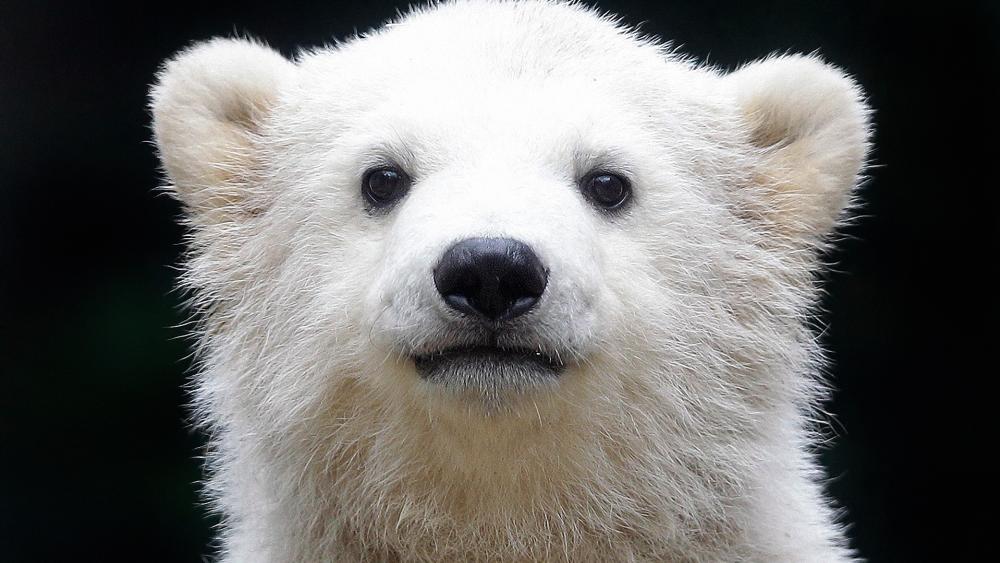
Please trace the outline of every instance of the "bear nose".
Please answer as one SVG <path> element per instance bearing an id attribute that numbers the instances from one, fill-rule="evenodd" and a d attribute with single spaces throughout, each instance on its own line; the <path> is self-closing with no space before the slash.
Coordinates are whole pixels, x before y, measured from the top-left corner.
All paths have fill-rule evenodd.
<path id="1" fill-rule="evenodd" d="M 488 238 L 478 237 L 465 239 L 456 243 L 447 250 L 435 268 L 433 276 L 436 288 L 449 306 L 460 312 L 494 321 L 505 321 L 526 313 L 536 304 L 543 293 L 547 283 L 547 272 L 531 247 L 520 241 L 508 238 Z"/>

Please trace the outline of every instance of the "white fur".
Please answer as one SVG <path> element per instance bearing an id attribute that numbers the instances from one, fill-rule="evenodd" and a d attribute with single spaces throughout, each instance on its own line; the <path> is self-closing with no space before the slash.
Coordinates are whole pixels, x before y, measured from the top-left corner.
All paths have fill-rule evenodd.
<path id="1" fill-rule="evenodd" d="M 578 4 L 480 1 L 445 3 L 420 9 L 373 33 L 287 61 L 265 47 L 242 40 L 216 40 L 193 47 L 166 65 L 152 94 L 157 142 L 173 188 L 190 213 L 190 252 L 184 279 L 202 321 L 196 398 L 199 415 L 213 436 L 210 489 L 224 520 L 221 551 L 226 561 L 514 560 L 838 561 L 852 557 L 820 487 L 820 473 L 811 453 L 822 360 L 808 321 L 816 297 L 817 252 L 848 202 L 866 156 L 867 111 L 852 80 L 813 56 L 773 57 L 728 75 L 696 64 Z M 410 355 L 459 340 L 431 279 L 431 269 L 448 245 L 464 237 L 499 235 L 529 242 L 550 271 L 549 287 L 520 334 L 570 364 L 556 382 L 492 395 L 442 388 L 417 377 Z M 366 213 L 358 185 L 365 169 L 388 159 L 402 165 L 415 181 L 398 207 L 383 216 Z M 628 174 L 636 194 L 628 210 L 614 217 L 598 211 L 581 196 L 576 179 L 598 165 Z"/>

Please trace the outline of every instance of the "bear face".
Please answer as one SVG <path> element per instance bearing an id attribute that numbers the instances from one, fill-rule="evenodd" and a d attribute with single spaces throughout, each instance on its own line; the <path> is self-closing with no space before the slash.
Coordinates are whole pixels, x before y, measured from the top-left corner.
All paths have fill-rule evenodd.
<path id="1" fill-rule="evenodd" d="M 336 556 L 415 559 L 717 559 L 842 554 L 841 538 L 814 482 L 806 414 L 822 393 L 816 371 L 821 359 L 807 321 L 815 295 L 816 255 L 850 199 L 867 151 L 867 111 L 853 82 L 814 57 L 775 57 L 727 74 L 697 64 L 579 6 L 545 2 L 462 2 L 433 6 L 344 45 L 302 54 L 293 62 L 250 40 L 216 40 L 194 46 L 166 65 L 152 94 L 155 133 L 163 164 L 192 227 L 185 278 L 202 321 L 197 406 L 216 434 L 213 488 L 229 521 L 226 548 L 234 560 L 324 560 Z M 792 529 L 797 551 L 781 542 Z"/>

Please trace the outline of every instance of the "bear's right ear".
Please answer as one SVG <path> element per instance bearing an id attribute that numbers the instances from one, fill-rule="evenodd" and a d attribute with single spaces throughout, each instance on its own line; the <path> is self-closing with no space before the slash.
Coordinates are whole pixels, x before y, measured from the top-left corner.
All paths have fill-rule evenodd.
<path id="1" fill-rule="evenodd" d="M 171 188 L 185 207 L 194 223 L 202 225 L 229 220 L 253 213 L 262 204 L 251 194 L 255 167 L 254 145 L 262 124 L 275 104 L 282 86 L 294 73 L 295 65 L 275 51 L 249 40 L 215 39 L 194 46 L 180 53 L 164 65 L 150 94 L 155 139 L 163 166 L 172 184 Z"/>

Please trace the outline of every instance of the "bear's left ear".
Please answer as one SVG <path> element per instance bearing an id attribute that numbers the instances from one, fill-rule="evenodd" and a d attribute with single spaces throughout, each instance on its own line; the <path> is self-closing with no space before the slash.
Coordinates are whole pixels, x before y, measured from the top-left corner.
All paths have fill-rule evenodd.
<path id="1" fill-rule="evenodd" d="M 202 226 L 240 218 L 255 213 L 263 204 L 261 194 L 256 194 L 254 174 L 258 158 L 256 141 L 276 102 L 282 88 L 294 73 L 295 65 L 273 50 L 253 41 L 241 39 L 215 39 L 195 45 L 182 52 L 164 65 L 150 94 L 155 138 L 162 163 L 172 183 L 170 187 L 184 206 L 194 224 Z"/>
<path id="2" fill-rule="evenodd" d="M 833 229 L 859 179 L 868 152 L 869 110 L 857 85 L 844 73 L 813 56 L 794 55 L 769 58 L 752 63 L 727 76 L 747 129 L 749 140 L 759 152 L 760 162 L 754 181 L 763 194 L 761 214 L 782 234 L 807 243 L 816 243 Z"/>

